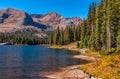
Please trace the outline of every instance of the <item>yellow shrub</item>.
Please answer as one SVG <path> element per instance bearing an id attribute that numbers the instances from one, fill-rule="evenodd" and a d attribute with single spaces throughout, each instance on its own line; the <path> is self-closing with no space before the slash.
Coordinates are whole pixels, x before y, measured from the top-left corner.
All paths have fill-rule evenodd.
<path id="1" fill-rule="evenodd" d="M 116 50 L 116 48 L 111 48 L 111 53 L 114 53 Z"/>
<path id="2" fill-rule="evenodd" d="M 108 66 L 109 63 L 107 63 L 111 61 L 108 59 L 104 59 L 101 64 L 100 67 L 104 67 Z"/>
<path id="3" fill-rule="evenodd" d="M 80 68 L 84 69 L 82 70 L 89 74 L 93 76 L 100 77 L 98 78 L 105 79 L 120 79 L 120 67 L 119 69 L 120 65 L 120 55 L 112 56 L 114 55 L 108 55 L 110 56 L 106 56 L 102 59 L 104 60 L 93 62 L 94 63 L 84 65 Z"/>
<path id="4" fill-rule="evenodd" d="M 116 55 L 114 59 L 115 63 L 116 68 L 117 67 L 120 67 L 120 54 L 118 55 Z"/>

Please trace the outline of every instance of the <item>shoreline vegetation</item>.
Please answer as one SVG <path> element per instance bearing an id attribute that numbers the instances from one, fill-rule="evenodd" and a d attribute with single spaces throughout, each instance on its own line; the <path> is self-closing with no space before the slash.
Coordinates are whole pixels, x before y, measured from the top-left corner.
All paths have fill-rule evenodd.
<path id="1" fill-rule="evenodd" d="M 68 73 L 70 74 L 68 75 L 66 74 L 67 75 L 64 74 L 64 77 L 66 77 L 66 79 L 68 78 L 72 78 L 76 79 L 81 78 L 80 75 L 81 77 L 81 73 L 82 75 L 82 79 L 93 79 L 91 78 L 98 79 L 120 79 L 120 62 L 119 58 L 120 60 L 120 55 L 115 55 L 117 54 L 113 55 L 105 56 L 101 55 L 97 52 L 93 52 L 88 49 L 87 50 L 85 53 L 80 53 L 80 55 L 76 55 L 72 57 L 75 58 L 82 59 L 84 60 L 91 61 L 90 63 L 81 65 L 73 66 L 71 67 L 74 69 L 70 70 L 68 66 L 68 70 L 67 68 L 63 68 L 65 72 L 68 71 L 67 73 Z M 78 48 L 77 47 L 77 42 L 74 42 L 67 45 L 57 46 L 53 45 L 49 47 L 51 48 L 56 49 L 63 49 L 72 51 L 81 52 L 80 50 L 82 49 Z M 55 79 L 62 79 L 62 77 L 60 78 L 59 74 L 60 75 L 63 74 L 63 71 L 59 72 L 55 72 L 55 73 L 50 75 L 50 74 L 46 76 L 50 78 L 54 77 Z M 73 74 L 75 75 L 74 76 L 69 75 Z M 77 73 L 75 74 L 74 74 L 75 72 Z M 77 78 L 75 77 L 76 75 L 77 77 Z M 74 68 L 75 66 L 75 70 Z M 55 78 L 56 76 L 57 78 Z M 86 78 L 83 78 L 84 77 Z M 73 71 L 74 73 L 73 72 L 72 74 Z"/>

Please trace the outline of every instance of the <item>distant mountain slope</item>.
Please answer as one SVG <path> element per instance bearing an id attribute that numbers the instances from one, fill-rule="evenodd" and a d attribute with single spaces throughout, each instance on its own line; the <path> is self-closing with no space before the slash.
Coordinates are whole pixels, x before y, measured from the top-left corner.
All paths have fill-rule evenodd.
<path id="1" fill-rule="evenodd" d="M 77 17 L 69 18 L 65 18 L 57 13 L 55 12 L 51 12 L 43 15 L 35 14 L 33 14 L 31 15 L 33 19 L 35 22 L 50 26 L 52 27 L 50 28 L 56 29 L 56 27 L 59 27 L 57 26 L 62 27 L 68 26 L 81 24 L 83 20 L 81 18 Z"/>
<path id="2" fill-rule="evenodd" d="M 52 12 L 45 14 L 34 14 L 30 15 L 27 13 L 23 11 L 10 8 L 6 8 L 8 9 L 0 10 L 0 32 L 17 32 L 15 31 L 19 32 L 17 31 L 24 32 L 35 32 L 33 31 L 39 32 L 43 32 L 43 30 L 47 31 L 49 31 L 47 30 L 52 31 L 58 27 L 63 27 L 75 25 L 81 24 L 83 20 L 81 18 L 77 17 L 69 18 L 65 18 L 57 13 L 56 12 Z"/>
<path id="3" fill-rule="evenodd" d="M 25 12 L 20 10 L 16 10 L 11 8 L 7 8 L 9 9 L 0 10 L 0 32 L 14 32 L 20 30 L 21 31 L 22 30 L 26 30 L 24 29 L 28 30 L 32 28 L 32 30 L 36 30 L 37 27 L 38 28 L 40 29 L 37 29 L 38 32 L 38 30 L 41 31 L 41 29 L 45 29 L 48 27 L 46 26 L 45 25 L 34 22 L 32 18 L 29 14 Z M 25 27 L 25 26 L 29 26 L 30 27 Z"/>
<path id="4" fill-rule="evenodd" d="M 11 24 L 24 25 L 32 25 L 34 22 L 31 17 L 32 16 L 28 16 L 30 15 L 22 11 L 9 8 L 7 9 L 1 10 L 0 13 L 0 23 L 7 24 Z"/>

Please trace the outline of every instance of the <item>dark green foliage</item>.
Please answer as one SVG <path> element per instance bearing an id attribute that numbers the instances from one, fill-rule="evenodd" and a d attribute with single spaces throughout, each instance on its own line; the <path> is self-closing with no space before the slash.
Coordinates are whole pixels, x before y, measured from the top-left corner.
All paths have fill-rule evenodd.
<path id="1" fill-rule="evenodd" d="M 78 30 L 80 30 L 80 29 L 77 29 L 77 28 L 75 29 L 75 28 L 73 28 L 72 26 L 69 27 L 68 25 L 64 30 L 64 31 L 59 29 L 58 27 L 55 31 L 52 38 L 51 38 L 51 35 L 49 36 L 49 43 L 54 45 L 63 45 L 63 44 L 68 44 L 74 41 L 77 41 L 79 37 L 79 35 L 77 34 L 77 32 L 79 32 Z M 53 41 L 53 42 L 50 42 Z M 76 30 L 76 31 L 75 31 Z M 76 32 L 76 33 L 75 32 Z"/>
<path id="2" fill-rule="evenodd" d="M 95 42 L 97 49 L 103 50 L 107 50 L 109 53 L 113 53 L 113 51 L 111 51 L 114 47 L 115 49 L 118 48 L 117 51 L 118 51 L 120 47 L 118 46 L 120 45 L 119 40 L 120 36 L 119 38 L 120 33 L 118 32 L 120 32 L 119 28 L 120 22 L 119 23 L 120 19 L 120 15 L 119 17 L 120 13 L 120 1 L 116 0 L 111 0 L 113 1 L 109 0 L 103 0 L 98 4 L 96 14 L 96 27 L 95 32 L 96 30 L 95 35 Z"/>
<path id="3" fill-rule="evenodd" d="M 119 25 L 118 31 L 117 42 L 117 51 L 119 51 L 120 49 L 120 27 Z"/>
<path id="4" fill-rule="evenodd" d="M 108 55 L 110 53 L 106 50 L 102 50 L 98 53 L 100 53 L 100 55 Z"/>
<path id="5" fill-rule="evenodd" d="M 119 69 L 116 73 L 119 77 L 120 75 L 120 71 Z"/>
<path id="6" fill-rule="evenodd" d="M 17 44 L 21 44 L 34 45 L 44 44 L 48 43 L 47 40 L 48 39 L 43 39 L 35 36 L 27 35 L 23 34 L 25 35 L 21 34 L 13 34 L 5 33 L 1 33 L 0 36 L 0 43 L 7 42 L 9 42 L 13 44 L 13 45 Z"/>
<path id="7" fill-rule="evenodd" d="M 85 38 L 88 42 L 87 41 L 87 46 L 86 47 L 90 48 L 92 51 L 95 47 L 95 39 L 94 41 L 95 37 L 95 19 L 96 7 L 96 3 L 92 3 L 89 7 L 88 16 L 86 22 L 86 32 L 85 30 L 86 33 Z"/>
<path id="8" fill-rule="evenodd" d="M 53 38 L 53 43 L 56 45 L 58 45 L 58 41 L 60 37 L 58 36 L 60 36 L 60 32 L 59 27 L 58 27 L 55 32 Z"/>
<path id="9" fill-rule="evenodd" d="M 58 45 L 62 45 L 63 43 L 63 35 L 62 31 L 60 31 L 60 35 L 58 41 Z"/>
<path id="10" fill-rule="evenodd" d="M 81 47 L 80 46 L 80 42 L 77 42 L 77 48 Z"/>
<path id="11" fill-rule="evenodd" d="M 80 35 L 81 33 L 80 42 L 80 48 L 86 48 L 87 47 L 87 43 L 86 39 L 87 41 L 86 37 L 87 39 L 86 32 L 86 21 L 84 19 L 84 21 L 81 25 L 81 31 Z"/>
<path id="12" fill-rule="evenodd" d="M 96 10 L 96 20 L 95 27 L 96 25 L 95 32 L 95 46 L 97 51 L 100 50 L 101 46 L 102 46 L 101 35 L 102 31 L 101 33 L 102 30 L 101 25 L 102 27 L 101 21 L 102 23 L 102 16 L 103 18 L 102 10 L 103 6 L 102 8 L 103 4 L 102 1 L 98 6 Z"/>
<path id="13" fill-rule="evenodd" d="M 53 34 L 51 33 L 49 37 L 49 44 L 52 45 L 53 43 Z"/>

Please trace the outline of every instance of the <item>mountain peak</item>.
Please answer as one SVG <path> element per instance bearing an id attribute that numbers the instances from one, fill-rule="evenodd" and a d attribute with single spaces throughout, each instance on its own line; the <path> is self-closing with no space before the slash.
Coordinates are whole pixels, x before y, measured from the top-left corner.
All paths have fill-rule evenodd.
<path id="1" fill-rule="evenodd" d="M 11 8 L 7 8 L 5 9 L 4 10 L 4 11 L 9 12 L 16 12 L 21 10 L 18 10 Z M 22 12 L 23 11 L 21 11 L 21 12 Z"/>
<path id="2" fill-rule="evenodd" d="M 81 23 L 82 21 L 83 20 L 78 17 L 68 18 L 69 19 L 65 18 L 59 14 L 53 11 L 46 14 L 34 14 L 30 15 L 27 13 L 21 10 L 17 10 L 12 8 L 6 8 L 8 9 L 0 10 L 0 26 L 4 25 L 9 26 L 14 29 L 13 25 L 14 26 L 16 27 L 19 26 L 33 26 L 38 27 L 44 29 L 57 29 L 55 28 L 69 25 L 77 25 Z M 50 26 L 49 27 L 49 28 L 46 27 Z"/>
<path id="3" fill-rule="evenodd" d="M 12 8 L 11 8 L 7 8 L 4 10 L 16 10 Z"/>
<path id="4" fill-rule="evenodd" d="M 7 32 L 11 31 L 12 33 L 13 29 L 15 31 L 19 30 L 20 31 L 22 29 L 27 29 L 30 27 L 22 27 L 25 26 L 30 26 L 34 28 L 35 27 L 41 28 L 44 29 L 47 27 L 45 25 L 34 22 L 31 16 L 27 13 L 21 10 L 17 10 L 12 8 L 8 8 L 6 9 L 0 10 L 0 24 L 1 28 L 0 26 L 0 32 L 4 32 L 2 31 L 6 32 L 9 31 Z"/>
<path id="5" fill-rule="evenodd" d="M 57 12 L 53 11 L 51 12 L 47 13 L 49 14 L 59 14 Z"/>
<path id="6" fill-rule="evenodd" d="M 61 16 L 61 15 L 53 11 L 48 13 L 45 15 L 56 16 Z"/>
<path id="7" fill-rule="evenodd" d="M 54 29 L 56 29 L 56 27 L 61 27 L 71 25 L 69 26 L 73 25 L 77 25 L 82 23 L 82 19 L 78 17 L 66 18 L 57 13 L 53 11 L 51 12 L 50 12 L 46 14 L 41 17 L 35 17 L 32 15 L 33 20 L 36 22 L 46 25 L 50 26 Z"/>
<path id="8" fill-rule="evenodd" d="M 33 23 L 33 21 L 30 15 L 25 12 L 20 10 L 17 10 L 12 8 L 7 8 L 8 9 L 0 10 L 0 17 L 1 19 L 0 19 L 0 23 L 2 23 L 2 24 L 13 24 L 14 25 L 14 24 L 17 24 L 17 25 L 29 25 L 30 24 L 31 25 Z M 31 23 L 31 24 L 30 23 Z"/>

